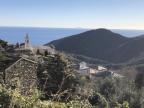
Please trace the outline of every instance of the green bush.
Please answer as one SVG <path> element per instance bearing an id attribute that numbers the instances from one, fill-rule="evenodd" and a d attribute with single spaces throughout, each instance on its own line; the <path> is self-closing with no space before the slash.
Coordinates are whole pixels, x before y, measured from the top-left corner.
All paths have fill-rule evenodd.
<path id="1" fill-rule="evenodd" d="M 9 89 L 6 89 L 4 86 L 0 85 L 0 106 L 3 108 L 33 108 L 36 104 L 37 102 L 38 104 L 40 94 L 37 90 L 33 90 L 33 91 L 32 95 L 26 96 L 21 95 L 19 90 L 17 89 L 13 90 Z"/>
<path id="2" fill-rule="evenodd" d="M 110 107 L 112 108 L 129 108 L 129 103 L 126 101 L 125 101 L 121 104 L 117 102 L 113 103 L 114 104 Z"/>
<path id="3" fill-rule="evenodd" d="M 0 39 L 0 44 L 2 47 L 6 47 L 7 46 L 7 42 Z"/>
<path id="4" fill-rule="evenodd" d="M 0 107 L 3 108 L 7 108 L 9 106 L 11 98 L 9 95 L 8 91 L 5 89 L 6 88 L 1 85 L 0 86 Z"/>
<path id="5" fill-rule="evenodd" d="M 33 91 L 32 95 L 27 96 L 21 95 L 19 90 L 17 89 L 14 90 L 13 89 L 9 95 L 11 98 L 10 108 L 16 108 L 14 107 L 21 108 L 33 108 L 38 102 L 39 100 L 40 102 L 39 98 L 40 94 L 37 90 L 33 90 Z"/>
<path id="6" fill-rule="evenodd" d="M 99 93 L 104 96 L 107 100 L 109 104 L 109 106 L 113 108 L 114 107 L 116 107 L 114 106 L 120 107 L 119 105 L 117 106 L 116 103 L 121 104 L 122 106 L 123 102 L 127 102 L 126 101 L 128 102 L 130 108 L 143 108 L 144 103 L 143 99 L 144 95 L 144 88 L 138 89 L 137 88 L 135 84 L 135 81 L 134 80 L 130 80 L 126 78 L 108 78 L 100 80 L 94 82 L 93 87 L 94 91 Z M 125 107 L 129 106 L 128 105 L 126 106 Z"/>
<path id="7" fill-rule="evenodd" d="M 108 108 L 109 106 L 108 102 L 107 101 L 104 97 L 105 96 L 103 96 L 99 93 L 94 93 L 94 95 L 89 97 L 89 100 L 90 104 L 96 107 L 101 108 Z"/>
<path id="8" fill-rule="evenodd" d="M 122 105 L 122 108 L 129 108 L 129 103 L 126 101 L 124 101 Z"/>

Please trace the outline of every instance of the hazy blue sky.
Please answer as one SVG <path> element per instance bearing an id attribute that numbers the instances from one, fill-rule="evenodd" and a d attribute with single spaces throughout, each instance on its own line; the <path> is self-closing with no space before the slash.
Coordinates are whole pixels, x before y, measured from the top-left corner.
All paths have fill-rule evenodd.
<path id="1" fill-rule="evenodd" d="M 22 26 L 43 27 L 54 27 L 75 28 L 80 27 L 85 28 L 100 28 L 104 27 L 108 28 L 139 29 L 144 29 L 144 0 L 0 0 L 0 26 Z"/>

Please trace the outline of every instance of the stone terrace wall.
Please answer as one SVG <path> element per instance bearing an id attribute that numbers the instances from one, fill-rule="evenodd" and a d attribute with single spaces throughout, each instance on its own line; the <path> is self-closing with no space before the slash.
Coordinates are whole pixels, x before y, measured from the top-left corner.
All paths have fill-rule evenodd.
<path id="1" fill-rule="evenodd" d="M 13 88 L 13 89 L 18 87 L 23 95 L 29 95 L 32 88 L 33 90 L 36 86 L 37 88 L 37 70 L 38 66 L 37 62 L 24 58 L 22 58 L 20 59 L 8 68 L 5 71 L 5 82 L 8 88 L 9 87 Z"/>

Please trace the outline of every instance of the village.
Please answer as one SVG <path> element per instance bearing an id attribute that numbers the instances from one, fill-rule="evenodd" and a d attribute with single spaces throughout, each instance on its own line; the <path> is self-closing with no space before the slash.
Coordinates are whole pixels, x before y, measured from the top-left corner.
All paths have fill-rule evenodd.
<path id="1" fill-rule="evenodd" d="M 37 86 L 37 81 L 38 75 L 37 77 L 38 64 L 43 64 L 45 63 L 45 59 L 47 56 L 54 57 L 55 53 L 56 54 L 60 52 L 56 51 L 54 47 L 50 46 L 32 46 L 30 42 L 30 37 L 29 39 L 28 33 L 25 38 L 25 42 L 22 44 L 16 44 L 14 49 L 16 53 L 15 57 L 16 56 L 20 56 L 8 66 L 7 67 L 1 75 L 1 79 L 2 78 L 5 80 L 3 81 L 9 88 L 10 86 L 14 88 L 17 86 L 22 89 L 23 94 L 27 95 L 31 87 L 33 88 Z M 80 76 L 87 76 L 92 80 L 93 80 L 97 77 L 103 78 L 108 77 L 118 77 L 120 78 L 125 77 L 112 71 L 107 69 L 106 67 L 99 65 L 98 65 L 94 68 L 89 67 L 86 62 L 82 61 L 81 62 L 77 64 L 73 67 Z M 4 52 L 4 48 L 1 46 L 0 46 L 0 50 Z M 45 72 L 45 71 L 41 73 L 42 74 L 46 73 Z M 10 48 L 13 45 L 9 45 Z M 20 81 L 19 85 L 18 82 L 18 81 Z"/>
<path id="2" fill-rule="evenodd" d="M 6 90 L 11 91 L 18 91 L 22 97 L 23 96 L 30 97 L 35 95 L 34 90 L 37 90 L 43 93 L 39 99 L 44 100 L 46 101 L 53 100 L 59 101 L 60 100 L 65 102 L 65 100 L 69 99 L 74 96 L 78 96 L 82 99 L 88 98 L 88 100 L 93 106 L 93 101 L 96 101 L 95 96 L 98 98 L 102 98 L 100 94 L 95 95 L 91 97 L 91 93 L 93 95 L 94 91 L 107 95 L 107 90 L 111 90 L 109 92 L 113 93 L 113 89 L 117 92 L 125 91 L 128 88 L 116 89 L 124 86 L 130 88 L 128 84 L 123 82 L 130 81 L 134 81 L 128 79 L 128 77 L 121 74 L 116 70 L 112 70 L 112 68 L 108 68 L 106 65 L 98 64 L 92 65 L 85 61 L 76 61 L 72 58 L 66 53 L 56 50 L 53 45 L 43 46 L 37 45 L 39 46 L 33 46 L 31 42 L 28 33 L 24 38 L 24 43 L 10 44 L 6 44 L 0 46 L 1 55 L 0 68 L 0 84 L 4 86 Z M 5 55 L 5 57 L 1 57 Z"/>

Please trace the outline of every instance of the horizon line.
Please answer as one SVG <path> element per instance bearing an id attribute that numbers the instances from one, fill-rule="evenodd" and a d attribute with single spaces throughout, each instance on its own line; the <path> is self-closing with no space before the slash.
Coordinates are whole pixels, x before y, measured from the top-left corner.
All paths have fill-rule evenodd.
<path id="1" fill-rule="evenodd" d="M 42 28 L 47 29 L 45 28 L 50 29 L 85 29 L 90 30 L 99 29 L 104 28 L 102 29 L 115 30 L 144 30 L 144 29 L 130 28 L 114 28 L 102 27 L 90 28 L 84 27 L 86 28 L 80 27 L 50 27 L 46 26 L 48 27 L 44 26 L 0 26 L 0 27 L 9 28 L 39 28 L 44 29 Z"/>

